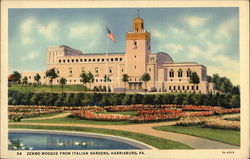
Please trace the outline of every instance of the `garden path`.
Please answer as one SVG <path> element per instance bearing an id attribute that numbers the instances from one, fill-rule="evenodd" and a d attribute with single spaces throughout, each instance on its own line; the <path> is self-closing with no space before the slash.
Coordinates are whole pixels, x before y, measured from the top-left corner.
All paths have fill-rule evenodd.
<path id="1" fill-rule="evenodd" d="M 51 116 L 45 117 L 31 118 L 22 119 L 22 121 L 29 120 L 46 120 L 44 119 L 48 120 L 46 119 L 60 118 L 68 116 L 73 113 L 68 112 L 67 113 L 63 113 Z"/>
<path id="2" fill-rule="evenodd" d="M 202 138 L 189 135 L 182 134 L 170 132 L 161 131 L 153 129 L 152 127 L 160 126 L 173 125 L 176 123 L 174 122 L 162 122 L 158 123 L 141 124 L 127 125 L 101 125 L 81 124 L 70 124 L 50 123 L 11 123 L 9 124 L 18 125 L 30 125 L 51 126 L 66 126 L 81 127 L 98 128 L 109 129 L 126 131 L 144 134 L 158 137 L 182 143 L 190 146 L 194 148 L 195 149 L 239 149 L 239 147 L 228 144 L 223 143 Z"/>

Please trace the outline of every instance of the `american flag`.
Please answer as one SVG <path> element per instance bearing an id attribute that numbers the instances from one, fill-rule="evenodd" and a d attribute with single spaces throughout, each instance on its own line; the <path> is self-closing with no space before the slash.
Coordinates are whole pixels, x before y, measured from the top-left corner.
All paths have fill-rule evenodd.
<path id="1" fill-rule="evenodd" d="M 114 35 L 108 27 L 106 27 L 107 31 L 107 37 L 113 41 L 115 44 L 116 40 L 115 42 L 115 36 Z"/>

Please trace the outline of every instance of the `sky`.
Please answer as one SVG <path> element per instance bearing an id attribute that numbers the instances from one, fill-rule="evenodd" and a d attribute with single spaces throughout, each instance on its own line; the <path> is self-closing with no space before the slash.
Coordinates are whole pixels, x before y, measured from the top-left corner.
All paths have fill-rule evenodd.
<path id="1" fill-rule="evenodd" d="M 16 71 L 46 71 L 46 48 L 50 46 L 55 46 L 66 45 L 73 48 L 81 50 L 85 53 L 106 53 L 106 26 L 110 28 L 116 39 L 116 43 L 109 42 L 109 47 L 108 52 L 113 53 L 125 52 L 125 33 L 132 31 L 132 22 L 133 18 L 137 17 L 137 8 L 67 8 L 45 9 L 9 9 L 8 21 L 9 59 L 9 73 Z M 240 64 L 239 57 L 239 8 L 221 7 L 215 8 L 139 8 L 139 16 L 144 19 L 144 25 L 146 30 L 151 33 L 151 53 L 161 52 L 165 52 L 169 54 L 175 62 L 196 62 L 207 67 L 208 75 L 217 73 L 221 76 L 226 76 L 232 81 L 234 85 L 239 85 L 239 79 Z"/>

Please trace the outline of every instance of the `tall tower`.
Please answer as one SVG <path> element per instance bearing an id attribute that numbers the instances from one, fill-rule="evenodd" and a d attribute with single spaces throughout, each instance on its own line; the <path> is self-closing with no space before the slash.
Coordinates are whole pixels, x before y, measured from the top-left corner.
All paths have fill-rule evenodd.
<path id="1" fill-rule="evenodd" d="M 133 31 L 131 32 L 127 32 L 126 35 L 126 61 L 127 73 L 130 78 L 130 83 L 136 82 L 135 83 L 139 82 L 142 75 L 146 72 L 147 72 L 147 64 L 150 52 L 151 52 L 150 45 L 150 33 L 144 30 L 144 20 L 138 16 L 139 17 L 134 18 L 133 21 Z"/>

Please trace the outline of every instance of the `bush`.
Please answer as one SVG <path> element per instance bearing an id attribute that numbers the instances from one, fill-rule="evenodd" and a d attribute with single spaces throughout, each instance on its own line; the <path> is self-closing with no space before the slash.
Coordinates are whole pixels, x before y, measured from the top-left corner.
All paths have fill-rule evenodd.
<path id="1" fill-rule="evenodd" d="M 207 94 L 209 95 L 201 94 L 188 94 L 180 93 L 172 94 L 168 93 L 152 95 L 153 94 L 142 95 L 144 94 L 121 94 L 111 93 L 107 94 L 97 93 L 40 93 L 22 92 L 11 90 L 9 90 L 8 95 L 8 104 L 11 105 L 59 105 L 63 106 L 86 105 L 119 105 L 124 104 L 122 105 L 139 104 L 166 104 L 189 105 L 200 105 L 219 106 L 227 108 L 240 108 L 240 95 L 223 95 L 217 94 L 218 95 Z"/>

